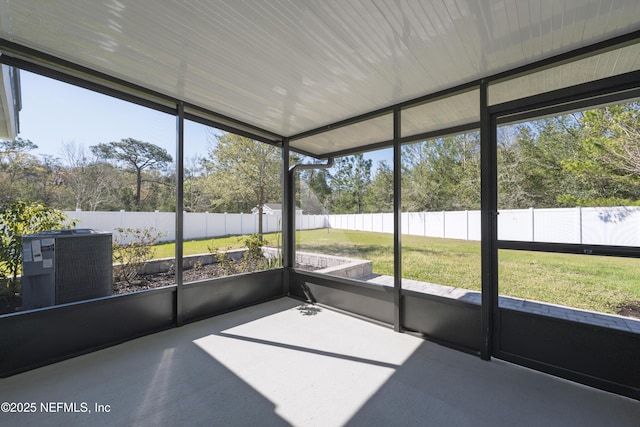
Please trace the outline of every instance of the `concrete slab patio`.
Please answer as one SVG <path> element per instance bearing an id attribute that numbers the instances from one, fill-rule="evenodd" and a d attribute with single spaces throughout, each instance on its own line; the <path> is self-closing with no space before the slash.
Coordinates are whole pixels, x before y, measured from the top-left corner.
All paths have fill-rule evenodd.
<path id="1" fill-rule="evenodd" d="M 35 413 L 0 413 L 0 425 L 75 426 L 148 426 L 171 425 L 198 426 L 290 425 L 303 426 L 383 426 L 396 425 L 445 426 L 637 426 L 640 415 L 639 402 L 496 360 L 485 362 L 476 357 L 443 347 L 408 334 L 395 333 L 390 329 L 323 308 L 285 298 L 127 342 L 123 344 L 1 380 L 0 395 L 3 402 L 36 403 Z"/>

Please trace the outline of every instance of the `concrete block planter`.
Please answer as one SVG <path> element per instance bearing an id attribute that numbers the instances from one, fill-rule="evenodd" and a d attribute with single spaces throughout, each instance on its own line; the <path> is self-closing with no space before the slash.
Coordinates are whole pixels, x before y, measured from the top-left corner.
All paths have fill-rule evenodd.
<path id="1" fill-rule="evenodd" d="M 296 252 L 296 264 L 313 268 L 316 272 L 330 275 L 354 279 L 364 279 L 369 277 L 373 272 L 373 262 L 371 261 L 328 255 L 303 252 Z M 171 258 L 154 259 L 146 263 L 141 269 L 140 274 L 155 274 L 169 271 L 174 268 L 175 260 L 172 256 Z M 197 265 L 206 265 L 218 262 L 213 254 L 197 254 L 183 257 L 183 268 L 187 269 Z M 240 260 L 247 249 L 239 249 L 226 251 L 230 258 L 234 260 Z M 279 256 L 277 248 L 266 247 L 262 249 L 266 257 L 271 258 Z"/>

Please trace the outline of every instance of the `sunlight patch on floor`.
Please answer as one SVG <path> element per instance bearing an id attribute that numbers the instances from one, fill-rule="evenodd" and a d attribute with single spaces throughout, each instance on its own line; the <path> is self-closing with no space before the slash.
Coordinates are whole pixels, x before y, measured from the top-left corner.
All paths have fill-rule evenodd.
<path id="1" fill-rule="evenodd" d="M 369 323 L 324 309 L 310 313 L 296 307 L 195 340 L 194 343 L 275 405 L 277 414 L 294 425 L 342 425 L 347 423 L 413 353 L 423 341 L 414 337 L 395 333 L 390 329 L 378 327 L 372 329 Z"/>

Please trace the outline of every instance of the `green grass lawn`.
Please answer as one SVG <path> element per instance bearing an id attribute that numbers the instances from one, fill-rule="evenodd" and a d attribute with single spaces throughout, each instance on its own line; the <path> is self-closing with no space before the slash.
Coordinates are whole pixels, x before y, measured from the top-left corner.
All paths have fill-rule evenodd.
<path id="1" fill-rule="evenodd" d="M 216 250 L 240 249 L 245 247 L 245 239 L 249 236 L 230 236 L 222 237 L 185 241 L 183 245 L 183 249 L 184 255 L 206 254 L 211 252 L 210 248 Z M 172 242 L 159 244 L 154 246 L 154 258 L 167 258 L 175 256 L 175 244 Z M 277 241 L 282 238 L 280 233 L 268 233 L 263 236 L 268 246 L 277 246 Z"/>
<path id="2" fill-rule="evenodd" d="M 502 250 L 499 250 L 499 294 L 614 314 L 620 304 L 631 301 L 640 301 L 640 259 Z M 403 277 L 410 279 L 480 291 L 481 279 L 480 242 L 402 235 L 402 261 Z M 297 250 L 372 260 L 376 274 L 393 275 L 393 238 L 392 234 L 351 231 L 334 229 L 300 231 L 296 233 Z M 221 249 L 240 248 L 244 245 L 242 236 L 184 242 L 184 254 L 209 253 L 207 246 Z M 173 243 L 156 246 L 156 257 L 173 257 Z M 265 236 L 270 245 L 274 245 L 278 235 L 272 234 Z"/>

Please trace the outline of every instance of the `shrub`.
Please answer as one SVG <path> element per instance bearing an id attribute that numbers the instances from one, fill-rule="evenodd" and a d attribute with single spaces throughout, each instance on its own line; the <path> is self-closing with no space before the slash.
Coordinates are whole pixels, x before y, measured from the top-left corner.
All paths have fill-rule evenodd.
<path id="1" fill-rule="evenodd" d="M 265 243 L 258 234 L 252 234 L 244 239 L 246 250 L 239 262 L 235 262 L 229 257 L 228 252 L 231 248 L 228 248 L 227 251 L 220 251 L 217 247 L 207 246 L 208 250 L 216 259 L 224 275 L 230 275 L 261 270 L 270 265 L 269 260 L 264 257 L 262 249 Z"/>
<path id="2" fill-rule="evenodd" d="M 236 274 L 239 272 L 237 267 L 234 261 L 228 256 L 228 252 L 232 248 L 228 248 L 225 252 L 225 250 L 220 250 L 216 247 L 208 247 L 210 253 L 215 257 L 218 264 L 222 268 L 223 274 L 228 275 Z"/>
<path id="3" fill-rule="evenodd" d="M 244 257 L 250 260 L 254 260 L 263 258 L 262 247 L 264 246 L 264 242 L 261 237 L 257 234 L 252 234 L 245 239 L 245 246 L 247 249 L 242 257 Z"/>
<path id="4" fill-rule="evenodd" d="M 158 239 L 166 235 L 165 233 L 159 232 L 152 227 L 148 228 L 117 228 L 114 236 L 113 249 L 113 260 L 116 265 L 114 269 L 115 280 L 124 281 L 131 284 L 138 276 L 143 265 L 153 258 L 153 250 L 152 246 L 157 243 Z"/>

